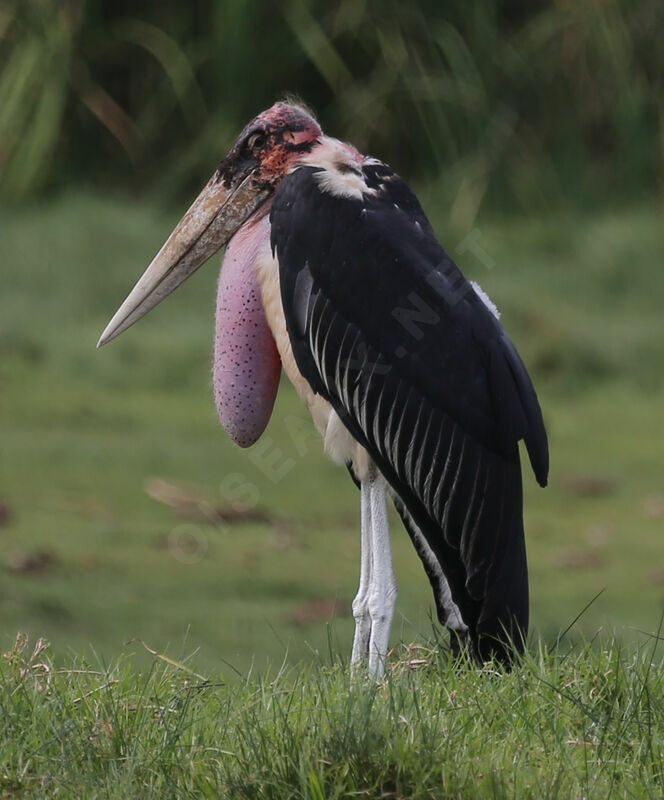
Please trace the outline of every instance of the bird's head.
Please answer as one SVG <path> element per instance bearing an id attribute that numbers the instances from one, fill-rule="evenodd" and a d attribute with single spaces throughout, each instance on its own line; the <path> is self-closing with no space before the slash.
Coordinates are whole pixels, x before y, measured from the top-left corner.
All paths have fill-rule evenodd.
<path id="1" fill-rule="evenodd" d="M 274 189 L 280 181 L 293 167 L 302 155 L 310 152 L 320 140 L 322 131 L 312 115 L 302 107 L 280 102 L 260 114 L 245 127 L 228 154 L 221 163 L 215 175 L 228 188 L 239 185 L 247 175 L 252 175 L 252 180 L 259 189 L 265 186 Z"/>
<path id="2" fill-rule="evenodd" d="M 260 114 L 246 126 L 211 178 L 185 214 L 103 332 L 97 346 L 103 345 L 117 336 L 152 309 L 230 240 L 234 233 L 253 215 L 265 213 L 269 207 L 268 203 L 280 181 L 297 165 L 298 159 L 316 147 L 322 136 L 321 128 L 311 114 L 304 107 L 291 103 L 279 102 Z"/>

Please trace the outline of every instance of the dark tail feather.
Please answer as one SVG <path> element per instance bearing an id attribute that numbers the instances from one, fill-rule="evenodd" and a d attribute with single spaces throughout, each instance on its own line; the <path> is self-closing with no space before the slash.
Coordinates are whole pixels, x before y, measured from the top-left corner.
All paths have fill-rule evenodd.
<path id="1" fill-rule="evenodd" d="M 526 550 L 522 516 L 520 508 L 515 511 L 512 521 L 513 533 L 510 547 L 506 549 L 501 569 L 496 575 L 483 601 L 478 620 L 471 634 L 473 653 L 481 661 L 495 659 L 507 666 L 511 664 L 515 656 L 524 652 L 529 622 L 529 594 Z"/>

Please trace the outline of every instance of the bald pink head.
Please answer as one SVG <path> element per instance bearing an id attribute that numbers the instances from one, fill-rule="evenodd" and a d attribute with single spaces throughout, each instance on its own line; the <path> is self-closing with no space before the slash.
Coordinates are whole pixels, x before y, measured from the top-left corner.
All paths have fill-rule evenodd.
<path id="1" fill-rule="evenodd" d="M 279 102 L 257 116 L 244 128 L 233 147 L 220 165 L 218 173 L 226 185 L 230 185 L 235 177 L 253 168 L 256 182 L 275 187 L 294 165 L 301 156 L 311 151 L 318 143 L 322 135 L 322 130 L 310 112 L 298 105 Z"/>

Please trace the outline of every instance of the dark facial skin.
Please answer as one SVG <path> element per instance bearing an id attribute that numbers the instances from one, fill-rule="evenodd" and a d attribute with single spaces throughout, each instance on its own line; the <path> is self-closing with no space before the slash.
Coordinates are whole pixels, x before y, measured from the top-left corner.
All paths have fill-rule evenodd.
<path id="1" fill-rule="evenodd" d="M 254 182 L 262 188 L 269 186 L 274 189 L 287 172 L 292 163 L 303 153 L 310 152 L 322 134 L 320 127 L 308 113 L 298 107 L 283 103 L 277 103 L 250 122 L 241 133 L 232 149 L 220 164 L 217 173 L 217 180 L 221 180 L 226 187 L 237 185 L 251 172 L 255 173 Z"/>

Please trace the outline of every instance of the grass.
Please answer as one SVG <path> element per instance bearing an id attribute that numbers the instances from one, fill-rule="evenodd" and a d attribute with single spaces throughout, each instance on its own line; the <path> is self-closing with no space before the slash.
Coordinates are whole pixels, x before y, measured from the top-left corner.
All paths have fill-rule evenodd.
<path id="1" fill-rule="evenodd" d="M 308 660 L 327 650 L 329 634 L 340 652 L 349 648 L 352 626 L 348 607 L 356 588 L 359 548 L 357 493 L 344 471 L 327 461 L 305 412 L 285 384 L 264 441 L 249 452 L 232 446 L 217 424 L 211 399 L 209 371 L 215 268 L 210 265 L 146 320 L 101 352 L 93 348 L 100 331 L 175 220 L 154 206 L 76 195 L 29 210 L 3 213 L 0 257 L 5 278 L 0 315 L 0 568 L 0 646 L 9 648 L 17 630 L 49 638 L 56 656 L 94 651 L 109 661 L 126 648 L 143 665 L 148 657 L 133 638 L 176 656 L 200 648 L 195 661 L 204 669 L 265 670 L 269 664 Z M 660 311 L 662 231 L 656 214 L 642 210 L 584 220 L 484 224 L 475 231 L 491 270 L 451 232 L 444 238 L 469 275 L 478 279 L 502 307 L 506 324 L 535 374 L 552 442 L 551 487 L 542 492 L 527 475 L 525 509 L 532 578 L 533 625 L 549 641 L 599 592 L 604 591 L 574 630 L 590 638 L 600 626 L 628 641 L 655 629 L 661 611 L 664 579 L 659 562 L 663 509 L 659 428 L 663 388 L 657 350 L 664 326 Z M 430 635 L 432 608 L 429 586 L 405 533 L 395 524 L 394 546 L 400 592 L 394 638 L 409 642 Z M 185 489 L 188 503 L 158 503 L 146 490 L 157 479 Z M 221 522 L 215 510 L 252 505 L 260 518 Z M 162 486 L 157 495 L 168 500 L 174 489 Z"/>
<path id="2" fill-rule="evenodd" d="M 43 641 L 34 646 L 22 638 L 0 662 L 0 796 L 7 797 L 304 798 L 312 800 L 354 797 L 415 798 L 652 798 L 661 797 L 664 776 L 663 749 L 664 688 L 657 642 L 628 649 L 614 641 L 601 648 L 586 645 L 558 652 L 536 649 L 511 673 L 450 662 L 440 649 L 402 649 L 393 656 L 393 668 L 383 684 L 351 676 L 346 666 L 335 658 L 244 679 L 233 687 L 156 658 L 150 670 L 140 673 L 126 660 L 110 664 L 52 660 Z"/>

